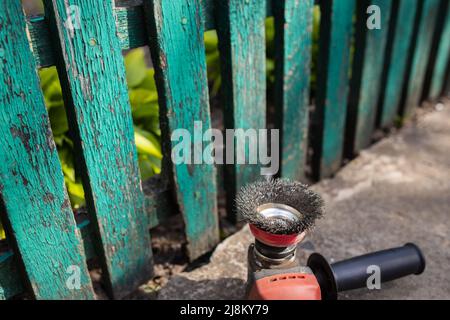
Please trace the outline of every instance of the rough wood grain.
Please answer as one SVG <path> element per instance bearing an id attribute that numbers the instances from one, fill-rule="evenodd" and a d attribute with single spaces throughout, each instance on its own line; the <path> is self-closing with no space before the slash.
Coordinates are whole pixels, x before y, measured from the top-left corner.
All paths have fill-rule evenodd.
<path id="1" fill-rule="evenodd" d="M 429 60 L 432 44 L 433 34 L 435 29 L 440 0 L 428 0 L 423 2 L 423 6 L 421 11 L 416 44 L 412 60 L 411 71 L 408 80 L 406 90 L 406 98 L 405 103 L 401 106 L 404 118 L 409 118 L 414 113 L 414 109 L 419 106 L 424 83 L 426 70 Z"/>
<path id="2" fill-rule="evenodd" d="M 139 172 L 124 66 L 113 13 L 112 2 L 86 1 L 72 1 L 70 5 L 77 5 L 80 13 L 79 28 L 69 28 L 65 26 L 70 10 L 67 3 L 56 0 L 45 2 L 46 14 L 50 19 L 59 76 L 63 90 L 69 123 L 81 168 L 88 212 L 97 236 L 95 243 L 102 255 L 103 272 L 107 275 L 107 290 L 112 297 L 117 298 L 124 296 L 152 276 L 152 257 L 149 234 L 146 223 L 144 199 Z"/>
<path id="3" fill-rule="evenodd" d="M 444 22 L 442 32 L 438 41 L 438 47 L 436 57 L 433 68 L 430 86 L 429 95 L 429 100 L 436 101 L 442 93 L 444 89 L 444 85 L 447 68 L 450 63 L 450 3 L 447 3 L 447 9 L 444 16 Z"/>
<path id="4" fill-rule="evenodd" d="M 122 50 L 131 49 L 147 45 L 149 44 L 146 29 L 145 22 L 143 18 L 143 10 L 142 1 L 125 1 L 118 7 L 114 8 L 114 14 L 116 21 L 117 33 L 121 46 Z M 46 19 L 42 16 L 34 16 L 27 19 L 28 28 L 33 49 L 33 53 L 38 67 L 45 67 L 55 65 L 55 59 L 53 53 L 49 27 Z M 215 28 L 214 13 L 214 0 L 201 0 L 203 11 L 205 30 L 211 30 Z M 267 15 L 271 15 L 270 5 L 268 6 Z"/>
<path id="5" fill-rule="evenodd" d="M 392 126 L 399 111 L 399 104 L 401 100 L 401 93 L 404 85 L 406 72 L 408 67 L 408 56 L 413 40 L 414 23 L 418 7 L 418 0 L 400 0 L 397 5 L 397 9 L 395 19 L 391 24 L 393 28 L 391 37 L 389 37 L 387 47 L 388 55 L 384 66 L 386 74 L 384 80 L 380 103 L 380 127 L 385 128 Z"/>
<path id="6" fill-rule="evenodd" d="M 278 117 L 277 126 L 280 130 L 281 144 L 280 152 L 281 166 L 280 176 L 297 180 L 303 180 L 307 151 L 307 141 L 309 109 L 309 90 L 312 36 L 312 12 L 315 0 L 285 0 L 274 2 L 274 12 L 276 28 L 275 41 L 276 52 L 275 97 L 276 113 Z"/>
<path id="7" fill-rule="evenodd" d="M 346 132 L 345 153 L 350 158 L 359 152 L 370 144 L 376 120 L 376 114 L 381 85 L 381 79 L 386 46 L 387 42 L 392 3 L 392 0 L 363 0 L 357 2 L 357 18 L 355 40 L 355 54 L 352 69 L 352 78 L 350 84 L 350 88 Z M 374 29 L 370 30 L 367 26 L 367 22 L 369 17 L 367 10 L 370 5 L 375 5 L 379 7 L 381 20 L 380 29 Z"/>
<path id="8" fill-rule="evenodd" d="M 257 130 L 266 128 L 266 99 L 265 34 L 266 0 L 218 0 L 216 4 L 217 30 L 219 38 L 219 47 L 221 58 L 222 88 L 226 129 L 252 129 Z M 235 142 L 234 150 L 226 150 L 227 154 L 234 153 L 235 165 L 229 164 L 225 166 L 225 186 L 227 197 L 227 210 L 230 220 L 235 221 L 236 217 L 234 202 L 236 192 L 245 184 L 259 179 L 261 175 L 259 164 L 236 164 L 237 150 Z M 244 153 L 248 156 L 249 150 L 247 143 Z"/>
<path id="9" fill-rule="evenodd" d="M 176 209 L 172 201 L 171 193 L 165 184 L 157 176 L 148 180 L 144 183 L 144 187 L 146 206 L 146 217 L 148 217 L 148 229 L 153 228 L 162 223 L 176 211 Z M 0 250 L 0 300 L 8 299 L 20 294 L 24 294 L 24 287 L 13 251 L 7 248 Z M 77 226 L 81 234 L 85 251 L 86 261 L 98 257 L 94 243 L 95 237 L 90 226 L 90 222 L 88 218 L 85 214 L 77 214 L 75 217 L 77 222 Z"/>
<path id="10" fill-rule="evenodd" d="M 194 139 L 194 130 L 200 130 L 201 134 L 210 127 L 210 116 L 205 54 L 203 35 L 204 30 L 201 9 L 199 1 L 175 0 L 177 1 L 149 0 L 144 3 L 146 9 L 147 23 L 149 27 L 150 45 L 158 90 L 160 110 L 161 127 L 163 134 L 163 150 L 166 160 L 170 159 L 172 150 L 171 135 L 176 129 L 186 129 L 190 134 L 193 140 L 190 144 L 193 150 L 202 146 L 202 142 Z M 191 158 L 191 164 L 183 163 L 170 165 L 169 169 L 176 198 L 185 222 L 185 231 L 188 243 L 187 248 L 190 259 L 193 260 L 212 249 L 219 242 L 219 235 L 217 209 L 216 173 L 214 165 L 203 162 L 199 164 L 194 164 Z M 194 129 L 194 121 L 201 121 L 202 129 Z"/>
<path id="11" fill-rule="evenodd" d="M 26 25 L 20 2 L 14 1 L 8 2 L 2 1 L 0 5 L 0 175 L 1 212 L 7 215 L 2 219 L 8 232 L 8 238 L 20 254 L 16 255 L 26 274 L 27 283 L 33 296 L 39 299 L 93 299 L 92 286 L 87 269 L 80 233 L 77 229 L 64 184 L 64 180 L 41 91 L 34 61 L 26 33 Z M 70 289 L 66 283 L 71 275 L 66 272 L 70 266 L 76 266 L 80 272 L 80 289 Z M 10 291 L 2 289 L 2 295 L 9 295 Z M 14 280 L 13 275 L 8 281 Z"/>
<path id="12" fill-rule="evenodd" d="M 347 98 L 349 83 L 350 50 L 353 26 L 352 21 L 355 9 L 355 0 L 332 0 L 321 2 L 321 18 L 320 31 L 318 68 L 316 96 L 316 105 L 313 117 L 311 131 L 311 139 L 313 150 L 312 164 L 313 176 L 317 180 L 321 178 L 330 176 L 340 168 L 343 153 L 345 118 L 347 107 Z"/>

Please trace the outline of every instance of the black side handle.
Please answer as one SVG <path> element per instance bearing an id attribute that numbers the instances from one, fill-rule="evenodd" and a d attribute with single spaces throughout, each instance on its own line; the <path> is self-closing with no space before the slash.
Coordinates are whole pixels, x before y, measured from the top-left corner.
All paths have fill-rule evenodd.
<path id="1" fill-rule="evenodd" d="M 381 282 L 385 282 L 403 277 L 412 274 L 421 274 L 425 268 L 425 259 L 419 247 L 412 243 L 408 243 L 401 247 L 389 249 L 371 253 L 334 263 L 330 265 L 322 255 L 315 253 L 310 256 L 308 260 L 308 265 L 314 273 L 321 287 L 323 299 L 337 299 L 337 292 L 366 287 L 367 280 L 371 273 L 367 271 L 369 266 L 379 266 Z"/>

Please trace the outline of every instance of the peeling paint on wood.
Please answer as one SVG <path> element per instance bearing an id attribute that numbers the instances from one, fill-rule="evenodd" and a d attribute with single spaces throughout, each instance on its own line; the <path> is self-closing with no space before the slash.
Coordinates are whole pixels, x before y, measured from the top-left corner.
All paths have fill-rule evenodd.
<path id="1" fill-rule="evenodd" d="M 2 53 L 0 64 L 0 186 L 3 205 L 6 212 L 6 224 L 9 240 L 15 244 L 16 255 L 26 274 L 26 287 L 30 287 L 33 295 L 39 299 L 93 299 L 92 285 L 88 273 L 80 234 L 76 226 L 72 210 L 64 205 L 68 200 L 61 168 L 52 136 L 48 117 L 40 87 L 35 65 L 26 33 L 26 25 L 20 2 L 16 1 L 2 1 L 0 5 L 0 49 Z M 69 266 L 79 267 L 81 289 L 70 289 L 66 283 L 70 276 L 67 272 Z M 0 295 L 5 296 L 11 292 L 2 288 Z M 8 281 L 14 280 L 16 275 L 9 277 Z"/>
<path id="2" fill-rule="evenodd" d="M 107 277 L 106 285 L 110 295 L 119 298 L 126 295 L 152 276 L 152 258 L 150 236 L 147 228 L 144 199 L 139 172 L 123 59 L 117 34 L 112 1 L 72 1 L 70 5 L 78 5 L 80 14 L 80 28 L 66 28 L 68 3 L 56 0 L 47 0 L 45 8 L 49 19 L 55 46 L 58 72 L 63 90 L 70 128 L 79 159 L 88 212 L 97 237 L 95 243 L 102 256 L 103 270 Z"/>
<path id="3" fill-rule="evenodd" d="M 400 0 L 397 5 L 398 9 L 396 13 L 392 38 L 387 41 L 391 42 L 387 46 L 390 48 L 389 61 L 386 61 L 385 67 L 387 70 L 386 81 L 383 85 L 385 90 L 382 93 L 382 99 L 380 107 L 381 116 L 380 119 L 380 127 L 387 128 L 393 125 L 396 117 L 399 111 L 399 106 L 406 73 L 408 67 L 408 56 L 413 40 L 414 24 L 418 6 L 418 0 Z"/>
<path id="4" fill-rule="evenodd" d="M 174 213 L 176 210 L 171 197 L 170 191 L 165 184 L 160 181 L 159 177 L 156 176 L 144 182 L 144 187 L 146 206 L 146 215 L 148 218 L 147 230 L 153 228 L 160 224 Z M 17 263 L 12 250 L 0 251 L 0 300 L 8 299 L 20 294 L 24 294 L 24 288 Z M 81 234 L 85 251 L 86 261 L 98 257 L 94 243 L 95 236 L 93 235 L 88 218 L 80 215 L 76 215 L 77 226 Z"/>
<path id="5" fill-rule="evenodd" d="M 436 101 L 444 90 L 444 85 L 447 68 L 450 64 L 450 3 L 447 3 L 447 9 L 444 18 L 444 23 L 442 33 L 438 41 L 439 42 L 435 61 L 431 81 L 430 88 L 429 97 L 432 101 Z"/>
<path id="6" fill-rule="evenodd" d="M 423 6 L 420 12 L 420 18 L 416 44 L 413 55 L 411 70 L 408 80 L 406 90 L 406 100 L 402 108 L 404 117 L 409 118 L 414 113 L 414 109 L 419 106 L 425 79 L 426 70 L 429 60 L 432 44 L 433 34 L 435 29 L 439 6 L 440 6 L 440 0 L 428 0 L 423 2 Z"/>
<path id="7" fill-rule="evenodd" d="M 281 144 L 280 152 L 281 168 L 281 177 L 300 180 L 304 178 L 307 149 L 307 141 L 309 109 L 309 92 L 312 35 L 312 23 L 314 0 L 284 0 L 273 2 L 276 30 L 275 38 L 276 58 L 275 103 L 278 117 L 277 126 L 280 130 Z"/>
<path id="8" fill-rule="evenodd" d="M 373 131 L 375 126 L 376 114 L 381 85 L 381 79 L 386 46 L 387 42 L 392 3 L 392 0 L 361 0 L 357 2 L 357 18 L 355 38 L 355 52 L 352 69 L 352 76 L 350 84 L 349 102 L 347 120 L 345 150 L 346 155 L 350 158 L 355 154 L 358 154 L 361 150 L 370 145 Z M 367 12 L 367 8 L 372 5 L 379 6 L 380 14 L 380 29 L 374 29 L 370 30 L 367 26 L 367 22 L 370 14 Z"/>
<path id="9" fill-rule="evenodd" d="M 355 9 L 355 0 L 331 0 L 321 2 L 321 16 L 318 65 L 316 106 L 314 111 L 311 132 L 311 139 L 313 150 L 312 164 L 313 176 L 317 180 L 331 175 L 340 169 L 343 151 L 345 121 L 347 106 L 347 98 L 349 83 L 350 50 L 353 24 L 352 22 Z"/>
<path id="10" fill-rule="evenodd" d="M 204 29 L 201 8 L 199 1 L 175 0 L 177 1 L 147 0 L 144 3 L 148 20 L 150 43 L 158 90 L 160 109 L 161 127 L 163 134 L 163 150 L 166 160 L 171 159 L 171 143 L 170 138 L 173 131 L 180 128 L 188 130 L 193 137 L 194 121 L 202 121 L 203 131 L 211 127 L 205 53 L 203 38 Z M 169 170 L 172 175 L 172 183 L 177 201 L 185 222 L 185 232 L 188 243 L 187 248 L 190 259 L 193 260 L 212 249 L 219 241 L 216 180 L 216 171 L 214 165 L 205 163 L 192 165 L 184 164 L 169 165 Z M 193 141 L 193 145 L 198 145 L 198 141 Z"/>
<path id="11" fill-rule="evenodd" d="M 265 34 L 266 0 L 218 0 L 216 4 L 217 28 L 220 50 L 225 123 L 225 129 L 264 129 L 266 125 L 266 95 Z M 225 166 L 225 187 L 227 195 L 227 209 L 230 220 L 236 220 L 234 204 L 236 193 L 244 185 L 260 178 L 260 165 L 235 164 Z M 234 154 L 235 160 L 237 150 L 235 145 Z M 244 152 L 248 155 L 248 147 Z"/>

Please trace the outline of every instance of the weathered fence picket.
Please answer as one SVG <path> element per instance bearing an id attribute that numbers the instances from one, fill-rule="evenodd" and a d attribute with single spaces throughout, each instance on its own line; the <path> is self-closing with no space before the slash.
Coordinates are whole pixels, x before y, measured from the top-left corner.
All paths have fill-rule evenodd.
<path id="1" fill-rule="evenodd" d="M 404 116 L 408 118 L 412 115 L 414 110 L 420 103 L 425 77 L 426 70 L 431 49 L 432 42 L 438 11 L 440 4 L 440 0 L 427 0 L 422 2 L 422 6 L 419 11 L 420 16 L 418 20 L 419 25 L 416 44 L 412 58 L 411 73 L 410 71 L 406 87 L 405 103 L 401 106 Z M 443 39 L 444 43 L 447 40 Z"/>
<path id="2" fill-rule="evenodd" d="M 399 106 L 401 98 L 400 92 L 402 91 L 405 79 L 406 70 L 409 67 L 407 58 L 413 41 L 414 24 L 418 6 L 418 0 L 401 0 L 393 4 L 397 9 L 393 14 L 391 26 L 391 33 L 387 47 L 387 61 L 385 61 L 385 77 L 382 81 L 382 89 L 379 102 L 380 114 L 379 125 L 383 128 L 387 128 L 394 124 L 395 119 L 399 111 Z"/>
<path id="3" fill-rule="evenodd" d="M 149 230 L 177 211 L 183 215 L 189 259 L 194 259 L 211 250 L 219 242 L 216 172 L 212 159 L 190 159 L 191 163 L 179 163 L 171 158 L 174 145 L 203 152 L 202 134 L 211 127 L 207 72 L 203 36 L 205 30 L 217 29 L 221 56 L 222 100 L 226 129 L 264 129 L 273 124 L 281 133 L 280 156 L 282 177 L 304 180 L 308 148 L 312 149 L 312 178 L 318 179 L 332 175 L 341 167 L 344 149 L 349 157 L 369 144 L 375 125 L 388 129 L 402 110 L 408 118 L 424 97 L 436 102 L 442 91 L 450 95 L 450 5 L 445 6 L 446 14 L 438 12 L 448 0 L 316 0 L 321 9 L 317 79 L 310 124 L 309 106 L 313 0 L 151 0 L 121 1 L 117 8 L 114 1 L 72 0 L 81 12 L 79 29 L 66 21 L 72 18 L 66 1 L 45 0 L 45 17 L 25 18 L 19 1 L 3 1 L 0 6 L 0 216 L 7 232 L 7 241 L 0 240 L 0 299 L 7 299 L 25 293 L 39 299 L 93 299 L 94 295 L 86 261 L 96 258 L 102 263 L 105 285 L 112 297 L 121 298 L 152 275 L 152 255 Z M 164 160 L 162 175 L 140 182 L 122 51 L 140 46 L 150 46 L 158 91 Z M 62 86 L 71 134 L 78 154 L 87 204 L 86 212 L 71 209 L 36 70 L 56 64 Z M 273 14 L 275 23 L 275 119 L 266 119 L 266 75 L 265 18 Z M 229 219 L 236 220 L 233 197 L 241 186 L 261 177 L 261 164 L 227 164 L 225 179 Z M 380 7 L 381 29 L 367 30 L 367 18 L 374 12 L 366 11 L 371 4 Z M 183 129 L 195 140 L 170 140 L 177 129 Z M 79 270 L 81 289 L 71 290 L 70 276 Z M 224 150 L 236 161 L 236 144 L 233 150 Z M 247 160 L 252 146 L 247 145 L 245 151 Z M 351 42 L 356 28 L 356 43 Z"/>
<path id="4" fill-rule="evenodd" d="M 357 17 L 355 39 L 355 52 L 353 62 L 348 107 L 348 116 L 346 124 L 346 138 L 345 153 L 350 158 L 359 152 L 370 144 L 372 135 L 375 125 L 378 100 L 380 89 L 384 55 L 387 42 L 392 3 L 392 0 L 363 0 L 357 2 Z M 375 20 L 377 13 L 379 11 L 379 25 L 370 25 L 376 23 L 368 18 L 371 13 Z"/>
<path id="5" fill-rule="evenodd" d="M 443 91 L 444 90 L 445 74 L 447 68 L 450 64 L 450 39 L 450 18 L 450 3 L 447 3 L 447 10 L 443 14 L 443 18 L 444 20 L 442 32 L 438 41 L 438 45 L 436 57 L 434 65 L 432 69 L 432 74 L 429 93 L 429 98 L 433 101 L 437 100 Z"/>
<path id="6" fill-rule="evenodd" d="M 112 296 L 119 297 L 127 294 L 152 274 L 152 257 L 149 234 L 145 220 L 144 198 L 141 184 L 134 139 L 134 134 L 123 60 L 117 35 L 112 3 L 94 1 L 74 1 L 71 5 L 77 5 L 81 11 L 79 28 L 67 28 L 68 10 L 66 3 L 54 0 L 45 1 L 56 50 L 55 58 L 61 84 L 70 127 L 79 159 L 86 199 L 87 209 L 98 238 L 95 242 L 105 272 L 108 276 L 107 287 Z"/>
<path id="7" fill-rule="evenodd" d="M 276 28 L 275 32 L 276 62 L 275 94 L 276 113 L 278 117 L 276 127 L 280 129 L 281 144 L 280 149 L 280 176 L 298 180 L 304 180 L 307 151 L 307 143 L 309 108 L 310 82 L 310 71 L 312 36 L 313 0 L 299 1 L 293 0 L 273 1 L 273 10 Z"/>
<path id="8" fill-rule="evenodd" d="M 355 0 L 331 0 L 321 2 L 321 16 L 317 81 L 315 110 L 313 116 L 311 144 L 313 149 L 312 167 L 314 178 L 318 179 L 329 176 L 338 170 L 341 165 L 343 150 L 345 121 L 347 106 L 347 98 L 349 82 L 350 50 L 353 26 L 352 22 L 356 4 Z"/>
<path id="9" fill-rule="evenodd" d="M 225 128 L 230 129 L 264 129 L 266 125 L 266 97 L 265 34 L 266 0 L 220 0 L 216 2 L 217 30 L 219 38 L 219 47 L 221 55 L 221 67 L 223 83 L 223 89 Z M 227 194 L 227 204 L 228 214 L 231 220 L 235 220 L 234 198 L 236 194 L 245 183 L 256 180 L 260 177 L 260 166 L 255 164 L 241 164 L 234 162 L 235 164 L 225 165 L 225 186 Z M 235 143 L 233 150 L 225 150 L 226 156 L 230 159 L 237 159 L 237 149 Z M 247 159 L 249 155 L 249 147 L 244 150 Z"/>
<path id="10" fill-rule="evenodd" d="M 34 296 L 41 299 L 80 299 L 93 298 L 92 284 L 87 269 L 80 233 L 77 229 L 64 183 L 63 176 L 51 130 L 48 117 L 40 87 L 35 64 L 26 34 L 26 24 L 20 2 L 0 2 L 0 48 L 1 52 L 0 69 L 0 189 L 0 212 L 6 215 L 2 220 L 12 238 L 8 238 L 16 253 L 20 253 L 20 264 L 26 272 L 27 277 L 26 282 Z M 80 277 L 80 290 L 75 290 L 68 285 L 69 272 L 75 272 L 75 267 Z M 3 290 L 3 295 L 8 293 Z"/>
<path id="11" fill-rule="evenodd" d="M 150 45 L 159 93 L 161 125 L 164 136 L 164 151 L 166 158 L 170 159 L 172 150 L 171 135 L 177 129 L 185 130 L 195 140 L 183 141 L 187 137 L 178 136 L 179 142 L 172 141 L 193 149 L 189 154 L 189 161 L 170 166 L 173 179 L 173 184 L 181 213 L 183 214 L 190 258 L 195 259 L 213 248 L 219 240 L 216 181 L 214 164 L 201 161 L 196 164 L 190 155 L 197 151 L 202 152 L 202 136 L 198 136 L 194 131 L 198 131 L 201 135 L 211 127 L 205 51 L 203 39 L 204 23 L 201 12 L 202 8 L 198 3 L 189 4 L 182 1 L 145 0 L 149 29 Z M 201 122 L 203 127 L 198 127 L 193 121 Z"/>

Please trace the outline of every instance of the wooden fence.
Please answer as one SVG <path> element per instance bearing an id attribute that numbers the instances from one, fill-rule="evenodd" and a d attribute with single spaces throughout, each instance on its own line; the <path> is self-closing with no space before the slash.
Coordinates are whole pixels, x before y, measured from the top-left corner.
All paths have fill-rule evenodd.
<path id="1" fill-rule="evenodd" d="M 311 175 L 316 179 L 332 176 L 341 166 L 343 158 L 351 158 L 371 143 L 374 129 L 391 127 L 398 117 L 409 118 L 424 99 L 436 100 L 442 95 L 448 75 L 450 44 L 450 7 L 447 0 L 322 0 L 317 77 L 313 111 L 310 115 L 310 74 L 313 0 L 160 0 L 122 1 L 121 6 L 113 6 L 112 1 L 84 0 L 45 0 L 45 17 L 25 17 L 19 1 L 0 1 L 0 210 L 9 243 L 0 253 L 0 298 L 6 299 L 27 291 L 38 299 L 92 299 L 94 295 L 86 261 L 95 256 L 101 262 L 109 294 L 116 298 L 123 297 L 152 275 L 152 255 L 149 230 L 177 209 L 183 215 L 189 257 L 193 260 L 211 249 L 219 242 L 216 171 L 215 165 L 171 165 L 170 160 L 170 133 L 177 128 L 192 130 L 194 120 L 201 120 L 206 131 L 211 125 L 207 75 L 203 37 L 204 30 L 216 29 L 219 34 L 225 128 L 266 128 L 266 80 L 264 24 L 267 16 L 274 16 L 276 28 L 276 64 L 274 102 L 278 117 L 274 122 L 281 132 L 281 176 L 303 180 L 310 148 Z M 156 74 L 165 160 L 162 175 L 141 184 L 137 160 L 122 50 L 149 45 Z M 69 124 L 82 173 L 88 214 L 73 214 L 67 193 L 36 69 L 56 65 L 62 86 Z M 226 165 L 225 187 L 229 204 L 240 186 L 259 177 L 259 167 L 254 165 Z M 366 26 L 369 5 L 377 5 L 381 10 L 381 29 L 369 30 Z M 70 5 L 77 5 L 80 13 L 80 29 L 66 28 Z M 75 289 L 67 284 L 73 274 L 79 275 L 80 287 Z"/>

